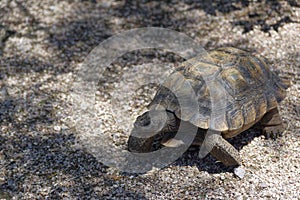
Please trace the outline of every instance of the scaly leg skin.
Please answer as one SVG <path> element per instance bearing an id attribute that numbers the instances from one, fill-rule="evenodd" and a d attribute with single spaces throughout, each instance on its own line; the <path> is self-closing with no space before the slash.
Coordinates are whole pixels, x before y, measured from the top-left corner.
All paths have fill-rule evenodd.
<path id="1" fill-rule="evenodd" d="M 261 122 L 262 128 L 262 133 L 265 135 L 266 139 L 270 138 L 275 139 L 279 136 L 282 136 L 282 132 L 284 131 L 284 127 L 282 123 L 282 120 L 280 116 L 277 108 L 271 110 L 267 113 L 265 115 L 262 119 Z"/>
<path id="2" fill-rule="evenodd" d="M 154 137 L 146 138 L 144 139 L 132 136 L 130 136 L 128 140 L 128 149 L 130 152 L 143 153 L 151 152 L 152 148 L 152 144 L 153 144 Z"/>
<path id="3" fill-rule="evenodd" d="M 225 166 L 236 166 L 241 165 L 241 159 L 239 155 L 239 152 L 227 141 L 220 135 L 218 134 L 213 134 L 211 135 L 210 135 L 207 141 L 205 144 L 207 147 L 207 149 L 211 149 L 210 154 L 218 160 L 222 162 Z"/>
<path id="4" fill-rule="evenodd" d="M 241 159 L 239 155 L 239 152 L 227 141 L 219 134 L 215 133 L 207 135 L 207 130 L 202 129 L 198 129 L 198 132 L 192 144 L 193 145 L 200 145 L 198 146 L 204 145 L 204 152 L 200 152 L 206 155 L 205 151 L 209 152 L 210 154 L 218 160 L 222 162 L 225 166 L 236 166 L 241 165 Z M 170 143 L 169 147 L 176 147 L 182 144 L 177 141 L 169 137 L 168 138 L 164 139 L 168 141 L 163 144 L 167 147 Z"/>

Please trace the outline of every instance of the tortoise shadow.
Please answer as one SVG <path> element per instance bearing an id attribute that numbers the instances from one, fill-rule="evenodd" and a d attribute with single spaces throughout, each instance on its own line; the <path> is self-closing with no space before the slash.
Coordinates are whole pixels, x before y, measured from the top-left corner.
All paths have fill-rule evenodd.
<path id="1" fill-rule="evenodd" d="M 198 153 L 199 155 L 200 146 L 190 146 L 187 151 L 182 154 L 183 155 L 171 164 L 164 167 L 167 168 L 171 166 L 183 167 L 184 166 L 195 166 L 197 167 L 199 171 L 205 171 L 211 174 L 217 174 L 227 172 L 233 172 L 233 171 L 236 166 L 230 167 L 225 166 L 224 164 L 217 160 L 209 154 L 203 158 L 199 158 Z M 259 123 L 258 123 L 251 128 L 245 131 L 233 138 L 228 139 L 227 141 L 231 144 L 239 151 L 245 146 L 249 144 L 254 138 L 261 136 L 260 126 Z M 121 174 L 125 176 L 132 176 L 137 177 L 144 174 L 148 173 L 149 172 L 139 173 L 134 173 L 122 172 Z"/>
<path id="2" fill-rule="evenodd" d="M 235 167 L 233 166 L 228 167 L 223 164 L 219 161 L 218 161 L 213 157 L 209 154 L 205 157 L 201 159 L 201 158 L 198 157 L 199 149 L 200 151 L 200 146 L 191 146 L 179 159 L 175 161 L 172 165 L 179 166 L 195 166 L 197 167 L 199 171 L 206 171 L 209 173 L 214 174 L 228 172 L 233 172 L 233 171 Z M 228 139 L 227 141 L 231 144 L 239 151 L 245 146 L 249 144 L 253 139 L 260 136 L 261 135 L 260 126 L 261 125 L 257 124 L 250 129 L 246 131 L 245 131 L 233 138 Z"/>

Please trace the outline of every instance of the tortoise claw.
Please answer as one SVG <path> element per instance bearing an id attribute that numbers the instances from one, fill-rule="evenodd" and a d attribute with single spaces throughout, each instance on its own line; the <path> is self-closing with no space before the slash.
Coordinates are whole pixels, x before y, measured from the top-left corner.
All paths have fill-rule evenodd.
<path id="1" fill-rule="evenodd" d="M 276 126 L 268 126 L 263 128 L 263 136 L 264 134 L 266 139 L 267 139 L 271 138 L 275 140 L 277 139 L 275 138 L 282 137 L 283 127 L 282 125 L 278 125 Z"/>

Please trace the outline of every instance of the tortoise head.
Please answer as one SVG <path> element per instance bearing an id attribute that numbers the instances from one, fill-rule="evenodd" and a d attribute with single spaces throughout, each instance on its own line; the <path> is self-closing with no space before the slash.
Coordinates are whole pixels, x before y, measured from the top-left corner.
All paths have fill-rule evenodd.
<path id="1" fill-rule="evenodd" d="M 151 110 L 142 114 L 141 116 L 137 117 L 137 118 L 134 124 L 133 133 L 135 132 L 137 135 L 134 136 L 143 137 L 150 137 L 155 135 L 159 133 L 166 132 L 174 131 L 173 128 L 176 127 L 178 119 L 175 117 L 174 113 L 164 110 Z"/>
<path id="2" fill-rule="evenodd" d="M 140 116 L 138 116 L 134 124 L 133 133 L 134 133 L 138 134 L 134 136 L 141 137 L 150 137 L 155 135 L 164 130 L 164 127 L 167 126 L 168 121 L 168 117 L 166 111 L 162 110 L 151 110 L 144 113 Z"/>
<path id="3" fill-rule="evenodd" d="M 151 148 L 153 139 L 157 136 L 162 136 L 171 131 L 174 131 L 178 129 L 178 120 L 173 113 L 165 110 L 151 110 L 144 113 L 136 119 L 135 123 L 128 141 L 128 147 L 129 151 L 136 152 L 149 152 Z"/>
<path id="4" fill-rule="evenodd" d="M 156 135 L 161 134 L 163 129 L 166 125 L 166 112 L 162 110 L 158 111 L 159 110 L 151 110 L 144 113 L 140 116 L 138 116 L 135 122 L 128 141 L 128 150 L 132 152 L 150 152 L 153 140 Z"/>

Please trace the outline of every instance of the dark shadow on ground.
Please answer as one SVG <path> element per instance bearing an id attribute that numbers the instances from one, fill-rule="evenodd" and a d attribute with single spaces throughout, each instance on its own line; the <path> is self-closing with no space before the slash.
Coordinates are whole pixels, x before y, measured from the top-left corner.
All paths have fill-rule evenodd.
<path id="1" fill-rule="evenodd" d="M 84 16 L 73 19 L 63 19 L 50 27 L 44 25 L 32 15 L 27 7 L 21 3 L 17 3 L 17 5 L 24 15 L 29 17 L 27 34 L 16 33 L 15 37 L 35 37 L 36 31 L 44 31 L 49 36 L 47 40 L 49 47 L 62 53 L 62 55 L 55 55 L 55 59 L 66 64 L 63 66 L 70 69 L 57 69 L 58 72 L 72 71 L 68 63 L 76 61 L 82 62 L 89 52 L 103 41 L 116 33 L 116 28 L 112 27 L 113 19 L 122 21 L 126 19 L 128 24 L 120 24 L 119 28 L 124 30 L 132 28 L 153 26 L 158 27 L 170 28 L 174 30 L 184 31 L 188 26 L 196 23 L 196 18 L 191 18 L 183 14 L 178 18 L 174 18 L 174 13 L 182 13 L 181 6 L 171 1 L 160 1 L 154 0 L 132 1 L 126 0 L 123 4 L 111 5 L 104 5 L 100 4 L 95 1 L 85 1 L 84 8 L 80 9 L 75 9 L 73 15 L 76 16 Z M 239 10 L 245 10 L 244 16 L 236 18 L 232 23 L 233 26 L 239 26 L 243 27 L 245 33 L 253 29 L 254 25 L 259 25 L 263 31 L 268 32 L 272 29 L 278 31 L 279 27 L 285 24 L 294 22 L 290 16 L 288 11 L 283 10 L 279 1 L 272 1 L 258 2 L 259 7 L 250 12 L 249 9 L 249 2 L 240 0 L 220 0 L 212 2 L 210 1 L 200 1 L 186 0 L 181 3 L 186 5 L 192 10 L 198 9 L 204 11 L 207 15 L 214 16 L 220 13 L 223 15 Z M 297 7 L 300 5 L 295 1 L 288 1 L 288 5 L 292 7 Z M 268 22 L 269 18 L 277 18 L 281 18 L 273 22 Z M 205 45 L 209 47 L 215 47 L 214 43 Z M 264 14 L 270 12 L 267 16 Z"/>
<path id="2" fill-rule="evenodd" d="M 180 18 L 174 18 L 174 13 L 183 13 L 180 9 L 182 6 L 171 1 L 162 1 L 152 0 L 134 1 L 126 0 L 123 4 L 109 5 L 105 6 L 94 1 L 82 1 L 86 7 L 82 9 L 75 9 L 73 15 L 78 16 L 87 16 L 74 19 L 76 20 L 63 19 L 51 27 L 47 27 L 40 22 L 35 16 L 31 14 L 26 4 L 18 2 L 16 4 L 22 14 L 28 16 L 28 27 L 27 34 L 16 33 L 7 27 L 8 33 L 3 37 L 6 38 L 10 34 L 15 33 L 16 37 L 34 37 L 37 30 L 46 32 L 49 36 L 48 38 L 49 46 L 55 50 L 64 54 L 62 57 L 58 56 L 54 58 L 66 63 L 65 67 L 69 67 L 67 64 L 73 61 L 83 61 L 84 57 L 96 46 L 106 39 L 115 34 L 116 30 L 112 27 L 113 19 L 124 19 L 128 20 L 128 24 L 121 24 L 119 28 L 125 30 L 131 28 L 156 26 L 154 27 L 163 27 L 183 31 L 190 25 L 196 23 L 196 18 L 190 18 L 184 15 L 180 15 Z M 283 9 L 281 4 L 276 0 L 268 0 L 261 2 L 257 2 L 258 7 L 249 12 L 249 1 L 236 0 L 200 1 L 186 0 L 181 3 L 188 6 L 191 11 L 196 9 L 203 10 L 207 15 L 214 16 L 220 13 L 225 16 L 227 14 L 239 10 L 245 10 L 244 15 L 232 21 L 232 26 L 239 26 L 243 27 L 245 33 L 251 31 L 255 25 L 261 26 L 262 31 L 267 32 L 273 29 L 277 32 L 279 27 L 285 24 L 294 22 L 290 15 L 289 11 Z M 286 3 L 291 7 L 299 7 L 300 5 L 297 1 L 291 0 Z M 278 18 L 277 21 L 268 22 L 269 19 Z M 92 11 L 96 14 L 89 15 Z M 6 11 L 9 12 L 8 7 Z"/>
<path id="3" fill-rule="evenodd" d="M 200 9 L 204 11 L 207 14 L 216 16 L 217 14 L 217 12 L 219 12 L 224 14 L 243 9 L 244 8 L 249 6 L 249 2 L 244 0 L 221 0 L 211 1 L 205 0 L 203 1 L 187 0 L 182 1 L 186 4 L 191 6 L 190 10 L 196 9 Z"/>
<path id="4" fill-rule="evenodd" d="M 138 27 L 159 27 L 170 28 L 174 30 L 184 30 L 187 25 L 195 23 L 195 19 L 190 18 L 180 14 L 180 17 L 175 18 L 174 12 L 183 13 L 180 10 L 181 5 L 175 3 L 169 0 L 165 1 L 150 0 L 136 1 L 125 0 L 124 4 L 121 6 L 116 8 L 114 15 L 120 18 L 129 18 L 131 23 L 138 25 Z"/>
<path id="5" fill-rule="evenodd" d="M 233 12 L 238 11 L 243 13 L 232 22 L 232 26 L 241 26 L 244 30 L 244 34 L 254 29 L 255 24 L 256 25 L 260 26 L 261 30 L 265 32 L 272 30 L 278 31 L 278 28 L 285 24 L 295 22 L 290 16 L 290 11 L 284 9 L 278 0 L 257 1 L 253 8 L 249 1 L 241 0 L 227 0 L 207 1 L 209 0 L 201 1 L 187 0 L 180 2 L 188 6 L 187 10 L 182 10 L 183 5 L 179 5 L 171 1 L 144 0 L 139 2 L 126 0 L 124 4 L 119 8 L 116 9 L 115 16 L 123 18 L 133 18 L 133 23 L 137 23 L 144 27 L 155 26 L 163 27 L 167 28 L 170 27 L 175 30 L 185 30 L 185 27 L 191 24 L 196 23 L 195 19 L 184 17 L 174 20 L 173 13 L 177 12 L 181 13 L 187 11 L 198 10 L 202 10 L 209 16 L 226 15 Z M 291 7 L 299 7 L 300 4 L 293 0 L 291 0 L 286 3 Z M 274 18 L 280 18 L 273 22 L 267 22 Z"/>
<path id="6" fill-rule="evenodd" d="M 1 89 L 0 102 L 0 126 L 1 130 L 0 139 L 0 167 L 1 171 L 0 188 L 0 198 L 9 198 L 29 190 L 37 196 L 43 194 L 37 189 L 43 187 L 50 188 L 49 199 L 60 199 L 67 195 L 73 198 L 81 198 L 85 196 L 98 199 L 110 199 L 110 197 L 125 195 L 134 199 L 146 199 L 142 191 L 135 191 L 122 185 L 113 177 L 106 174 L 107 167 L 100 163 L 90 154 L 81 148 L 76 147 L 75 137 L 72 130 L 67 127 L 63 127 L 59 130 L 54 130 L 54 125 L 58 119 L 52 114 L 55 101 L 51 96 L 35 97 L 39 94 L 29 94 L 24 98 L 14 98 L 8 94 L 4 85 Z M 103 189 L 110 190 L 112 185 L 118 185 L 115 191 L 110 191 L 103 194 Z"/>
<path id="7" fill-rule="evenodd" d="M 0 183 L 0 195 L 13 196 L 21 191 L 26 190 L 28 182 L 31 193 L 38 192 L 37 196 L 41 194 L 36 187 L 50 187 L 50 192 L 47 196 L 51 199 L 61 199 L 66 195 L 72 198 L 81 198 L 85 196 L 90 198 L 103 199 L 110 199 L 110 197 L 129 197 L 135 199 L 146 199 L 142 191 L 138 192 L 134 191 L 119 183 L 118 179 L 114 179 L 113 176 L 106 175 L 106 171 L 107 167 L 100 163 L 90 154 L 81 149 L 77 149 L 72 146 L 75 142 L 75 137 L 71 134 L 65 134 L 63 129 L 59 134 L 54 132 L 46 134 L 22 129 L 11 133 L 15 136 L 10 138 L 10 135 L 0 135 L 0 151 L 2 158 L 0 168 L 6 173 Z M 111 191 L 112 185 L 117 185 L 118 187 Z M 103 194 L 104 189 L 108 190 Z M 53 183 L 58 182 L 58 184 Z"/>
<path id="8" fill-rule="evenodd" d="M 5 44 L 8 39 L 16 33 L 16 31 L 10 29 L 5 26 L 4 26 L 0 24 L 0 56 L 2 56 L 3 52 L 4 47 L 5 49 Z"/>
<path id="9" fill-rule="evenodd" d="M 3 190 L 8 191 L 13 194 L 18 191 L 24 190 L 24 185 L 32 177 L 38 176 L 37 180 L 44 186 L 49 185 L 51 188 L 50 198 L 61 198 L 62 191 L 68 190 L 72 195 L 76 196 L 81 189 L 85 191 L 80 193 L 83 195 L 93 196 L 93 187 L 100 183 L 93 183 L 93 185 L 89 185 L 85 180 L 95 176 L 100 176 L 100 174 L 104 169 L 92 156 L 82 151 L 72 149 L 66 145 L 74 142 L 74 137 L 70 135 L 56 134 L 55 133 L 47 135 L 32 136 L 25 133 L 18 134 L 18 138 L 13 140 L 3 135 L 0 136 L 1 146 L 4 156 L 4 163 L 3 167 L 8 171 L 13 171 L 18 167 L 18 172 L 22 171 L 22 173 L 15 174 L 13 173 L 5 175 L 5 181 L 0 187 Z M 53 185 L 52 183 L 55 179 L 56 175 L 60 175 L 65 173 L 64 177 L 68 177 L 70 182 L 75 182 L 75 187 L 59 185 Z"/>
<path id="10" fill-rule="evenodd" d="M 17 55 L 1 57 L 0 66 L 1 64 L 0 70 L 1 74 L 0 75 L 0 80 L 5 78 L 6 77 L 13 77 L 21 74 L 25 76 L 30 76 L 30 73 L 37 73 L 41 74 L 45 73 L 49 73 L 53 75 L 58 75 L 64 73 L 68 73 L 72 71 L 72 69 L 68 67 L 68 64 L 58 65 L 54 65 L 56 64 L 50 62 L 46 62 L 36 57 L 27 57 L 26 59 L 22 59 L 21 56 L 16 54 Z"/>
<path id="11" fill-rule="evenodd" d="M 239 26 L 243 27 L 243 34 L 253 30 L 254 26 L 258 25 L 262 31 L 267 32 L 271 30 L 279 31 L 277 29 L 285 24 L 296 22 L 298 22 L 291 19 L 289 10 L 285 10 L 281 5 L 280 1 L 276 0 L 272 0 L 258 1 L 254 7 L 251 7 L 249 1 L 241 0 L 228 0 L 206 1 L 200 1 L 186 0 L 185 3 L 191 6 L 191 10 L 196 9 L 202 9 L 206 14 L 216 16 L 218 12 L 224 15 L 236 11 L 240 11 L 243 13 L 238 17 L 232 21 L 232 26 Z M 286 3 L 291 7 L 300 7 L 300 4 L 293 0 L 290 0 Z M 270 22 L 273 18 L 280 18 L 272 22 Z"/>
<path id="12" fill-rule="evenodd" d="M 190 25 L 197 23 L 196 18 L 192 18 L 184 14 L 181 9 L 182 5 L 171 1 L 162 1 L 152 0 L 134 1 L 126 0 L 123 4 L 111 5 L 107 5 L 110 9 L 109 13 L 104 5 L 96 3 L 93 1 L 86 1 L 87 5 L 86 8 L 93 12 L 98 13 L 98 15 L 89 15 L 85 9 L 74 10 L 74 14 L 78 16 L 87 16 L 72 20 L 65 19 L 56 24 L 56 29 L 49 27 L 44 27 L 49 36 L 48 40 L 50 45 L 55 48 L 66 54 L 65 61 L 72 61 L 77 60 L 82 61 L 83 57 L 102 41 L 117 33 L 112 26 L 112 19 L 122 21 L 124 20 L 129 21 L 125 24 L 120 24 L 120 28 L 124 30 L 140 27 L 159 27 L 170 28 L 174 30 L 183 31 Z M 200 9 L 204 11 L 209 16 L 216 16 L 217 12 L 223 15 L 239 10 L 245 10 L 244 16 L 239 18 L 237 17 L 232 23 L 233 26 L 242 26 L 245 33 L 251 31 L 255 25 L 260 25 L 262 30 L 267 32 L 273 29 L 277 31 L 279 27 L 284 24 L 293 22 L 287 11 L 283 10 L 281 4 L 277 1 L 257 2 L 260 7 L 253 11 L 249 12 L 249 2 L 240 0 L 220 0 L 212 2 L 210 1 L 197 1 L 188 0 L 181 2 L 188 6 L 190 10 Z M 267 22 L 269 18 L 273 18 L 279 16 L 280 20 L 271 23 Z M 293 7 L 299 5 L 289 0 L 289 5 Z M 174 13 L 182 13 L 179 15 L 174 16 Z M 265 12 L 272 12 L 268 15 L 265 15 Z"/>
<path id="13" fill-rule="evenodd" d="M 55 119 L 53 112 L 53 106 L 52 104 L 54 101 L 53 97 L 44 95 L 38 94 L 38 91 L 33 91 L 29 93 L 23 98 L 14 98 L 9 95 L 5 86 L 0 88 L 2 94 L 0 100 L 0 123 L 2 127 L 7 126 L 9 129 L 20 130 L 26 129 L 35 130 L 37 126 L 41 127 L 42 126 L 46 126 L 52 124 Z"/>

